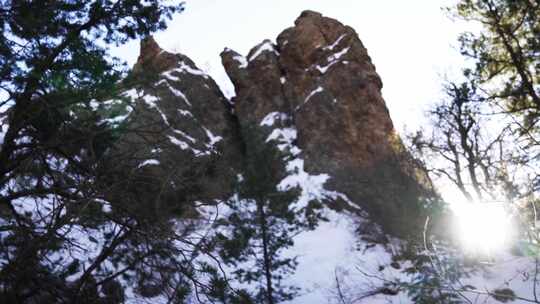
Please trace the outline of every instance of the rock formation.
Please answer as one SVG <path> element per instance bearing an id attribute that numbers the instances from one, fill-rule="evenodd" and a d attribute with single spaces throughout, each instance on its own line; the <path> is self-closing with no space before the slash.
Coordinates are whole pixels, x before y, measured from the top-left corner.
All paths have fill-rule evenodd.
<path id="1" fill-rule="evenodd" d="M 344 193 L 350 200 L 365 210 L 390 230 L 406 229 L 414 224 L 411 218 L 418 218 L 420 210 L 419 201 L 425 190 L 417 175 L 422 176 L 404 149 L 394 129 L 381 93 L 382 83 L 366 50 L 353 29 L 315 12 L 305 10 L 295 22 L 295 26 L 285 30 L 277 38 L 277 45 L 266 40 L 251 50 L 246 58 L 231 50 L 225 50 L 222 54 L 223 63 L 236 89 L 236 96 L 233 100 L 237 116 L 241 125 L 258 124 L 270 113 L 277 112 L 292 118 L 290 122 L 297 131 L 297 143 L 305 160 L 305 170 L 314 174 L 329 173 L 328 188 Z"/>
<path id="2" fill-rule="evenodd" d="M 141 52 L 131 74 L 122 85 L 128 88 L 120 94 L 120 98 L 130 97 L 133 103 L 127 105 L 126 115 L 120 118 L 126 119 L 128 131 L 118 141 L 107 166 L 116 168 L 118 173 L 114 182 L 108 180 L 108 184 L 114 184 L 117 189 L 108 192 L 114 194 L 107 199 L 134 205 L 137 201 L 147 205 L 142 210 L 163 214 L 174 212 L 193 211 L 193 202 L 198 201 L 210 202 L 215 199 L 229 197 L 232 193 L 232 185 L 239 170 L 240 156 L 235 120 L 231 113 L 231 106 L 214 81 L 204 73 L 186 56 L 179 54 L 171 54 L 161 49 L 151 36 L 141 42 Z M 195 216 L 191 212 L 182 216 Z M 105 103 L 120 102 L 116 99 Z M 125 198 L 132 194 L 133 199 Z M 155 199 L 158 192 L 160 199 Z"/>
<path id="3" fill-rule="evenodd" d="M 129 118 L 131 127 L 145 131 L 124 136 L 117 146 L 120 153 L 132 153 L 134 162 L 130 166 L 153 176 L 172 176 L 173 184 L 184 184 L 188 179 L 195 190 L 192 197 L 183 197 L 183 201 L 200 201 L 226 198 L 233 191 L 231 186 L 237 174 L 241 173 L 244 151 L 251 149 L 241 140 L 245 129 L 253 127 L 268 137 L 267 142 L 276 144 L 284 154 L 284 164 L 290 177 L 285 177 L 280 187 L 299 187 L 306 199 L 324 200 L 328 206 L 367 214 L 387 232 L 398 234 L 418 226 L 424 197 L 428 188 L 424 186 L 419 168 L 408 155 L 394 129 L 381 93 L 382 83 L 366 50 L 353 29 L 315 12 L 305 10 L 295 22 L 295 26 L 287 29 L 278 36 L 276 45 L 267 39 L 252 49 L 246 58 L 228 48 L 221 54 L 223 64 L 235 87 L 236 95 L 229 103 L 213 80 L 197 68 L 193 62 L 184 55 L 164 52 L 151 37 L 142 42 L 140 56 L 134 68 L 130 88 L 123 94 L 134 97 L 136 101 Z"/>

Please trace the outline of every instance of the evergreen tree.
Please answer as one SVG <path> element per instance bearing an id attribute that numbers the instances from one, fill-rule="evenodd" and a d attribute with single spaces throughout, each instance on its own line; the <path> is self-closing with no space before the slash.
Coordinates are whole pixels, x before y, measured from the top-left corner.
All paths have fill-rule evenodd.
<path id="1" fill-rule="evenodd" d="M 529 132 L 535 129 L 539 117 L 540 101 L 540 3 L 536 1 L 520 0 L 516 1 L 504 0 L 463 0 L 458 2 L 456 6 L 450 9 L 453 15 L 472 24 L 478 24 L 482 29 L 478 32 L 465 32 L 460 36 L 461 52 L 464 56 L 473 61 L 474 68 L 466 71 L 468 78 L 480 84 L 482 101 L 491 103 L 494 112 L 504 112 L 516 117 L 520 117 L 524 120 L 520 126 L 520 132 L 526 136 L 531 136 Z"/>
<path id="2" fill-rule="evenodd" d="M 122 89 L 118 82 L 124 77 L 125 65 L 110 55 L 109 48 L 166 28 L 166 22 L 175 13 L 183 10 L 183 4 L 176 1 L 116 1 L 108 0 L 86 1 L 21 1 L 1 0 L 0 5 L 0 218 L 0 298 L 7 303 L 120 303 L 124 301 L 127 287 L 143 297 L 165 296 L 172 303 L 184 303 L 193 285 L 196 250 L 177 246 L 183 241 L 166 220 L 147 225 L 149 221 L 125 214 L 102 211 L 102 197 L 103 177 L 109 175 L 102 163 L 107 151 L 123 131 L 118 124 L 103 120 L 117 114 L 115 109 L 94 108 L 97 101 L 114 98 L 130 102 L 118 96 Z M 92 246 L 100 249 L 92 254 L 85 253 Z"/>
<path id="3" fill-rule="evenodd" d="M 313 218 L 309 220 L 304 219 L 306 209 L 296 208 L 294 203 L 298 194 L 291 190 L 287 191 L 279 191 L 277 186 L 283 177 L 282 153 L 274 146 L 264 141 L 261 130 L 251 128 L 245 134 L 246 144 L 249 148 L 246 157 L 244 172 L 237 185 L 237 195 L 226 202 L 227 208 L 225 217 L 218 222 L 218 246 L 221 256 L 226 264 L 233 269 L 233 274 L 238 282 L 250 285 L 242 293 L 243 301 L 239 301 L 238 297 L 233 297 L 234 301 L 242 303 L 264 303 L 273 304 L 292 299 L 298 293 L 298 288 L 284 285 L 283 281 L 287 275 L 293 273 L 297 264 L 296 258 L 284 254 L 285 250 L 293 245 L 293 237 L 303 230 L 311 228 L 316 224 Z M 311 217 L 315 217 L 317 213 L 312 213 Z M 249 299 L 245 294 L 250 294 Z"/>

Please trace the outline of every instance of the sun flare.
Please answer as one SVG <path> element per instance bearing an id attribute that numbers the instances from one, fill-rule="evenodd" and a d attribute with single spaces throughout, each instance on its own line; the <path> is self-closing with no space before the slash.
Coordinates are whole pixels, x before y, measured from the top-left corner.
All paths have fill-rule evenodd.
<path id="1" fill-rule="evenodd" d="M 457 234 L 457 237 L 467 253 L 486 254 L 491 255 L 499 252 L 508 247 L 512 238 L 514 229 L 511 216 L 503 203 L 495 202 L 485 202 L 483 203 L 471 202 L 456 203 L 452 208 L 457 218 L 455 230 Z"/>

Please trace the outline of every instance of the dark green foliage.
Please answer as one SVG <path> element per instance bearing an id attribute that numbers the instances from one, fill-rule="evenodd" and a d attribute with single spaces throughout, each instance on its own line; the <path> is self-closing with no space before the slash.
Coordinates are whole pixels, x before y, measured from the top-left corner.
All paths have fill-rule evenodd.
<path id="1" fill-rule="evenodd" d="M 464 255 L 457 249 L 447 242 L 430 238 L 432 241 L 437 243 L 437 250 L 427 250 L 422 246 L 414 245 L 410 243 L 403 247 L 400 253 L 393 257 L 395 266 L 401 265 L 397 262 L 406 262 L 406 267 L 401 270 L 411 278 L 404 281 L 392 282 L 392 286 L 397 286 L 400 290 L 404 290 L 415 303 L 429 304 L 442 303 L 469 303 L 463 292 L 469 290 L 474 290 L 474 286 L 466 285 L 461 281 L 470 276 L 476 269 L 467 264 Z"/>
<path id="2" fill-rule="evenodd" d="M 452 11 L 457 17 L 473 23 L 480 22 L 483 30 L 479 33 L 463 33 L 460 38 L 461 48 L 461 53 L 465 56 L 472 59 L 475 65 L 473 69 L 466 70 L 465 73 L 484 85 L 496 84 L 485 91 L 484 100 L 492 102 L 517 116 L 522 116 L 524 128 L 534 128 L 537 122 L 540 108 L 540 92 L 538 88 L 540 81 L 540 4 L 536 1 L 521 0 L 517 1 L 501 0 L 464 0 L 459 2 Z"/>
<path id="3" fill-rule="evenodd" d="M 464 277 L 464 269 L 462 264 L 458 263 L 456 258 L 450 257 L 433 257 L 421 256 L 415 261 L 415 266 L 410 268 L 406 271 L 414 275 L 412 282 L 405 286 L 409 295 L 414 302 L 422 304 L 441 303 L 463 303 L 463 299 L 459 293 L 470 288 L 459 284 L 459 280 Z"/>
<path id="4" fill-rule="evenodd" d="M 293 237 L 301 231 L 310 228 L 309 223 L 316 223 L 314 219 L 308 220 L 304 218 L 307 210 L 297 208 L 294 203 L 299 193 L 292 191 L 280 191 L 276 188 L 284 175 L 282 153 L 274 146 L 265 142 L 260 129 L 252 128 L 243 134 L 247 146 L 248 146 L 243 177 L 237 185 L 237 195 L 226 203 L 228 208 L 226 217 L 219 222 L 217 228 L 220 232 L 217 236 L 218 247 L 223 261 L 233 269 L 233 274 L 238 281 L 250 285 L 249 289 L 236 296 L 233 303 L 277 303 L 291 299 L 299 292 L 296 287 L 283 285 L 283 279 L 295 270 L 297 263 L 295 257 L 287 257 L 283 255 L 284 250 L 293 245 Z M 317 217 L 317 212 L 311 212 L 313 217 Z"/>
<path id="5" fill-rule="evenodd" d="M 503 288 L 499 289 L 495 289 L 491 295 L 494 299 L 500 302 L 504 303 L 511 302 L 516 300 L 516 296 L 513 290 L 512 290 L 508 288 Z"/>
<path id="6" fill-rule="evenodd" d="M 125 74 L 125 65 L 109 54 L 109 46 L 123 44 L 130 39 L 141 38 L 166 27 L 166 21 L 175 13 L 183 10 L 183 3 L 161 1 L 48 1 L 22 1 L 0 0 L 0 117 L 3 132 L 0 143 L 0 222 L 2 226 L 0 237 L 0 297 L 11 303 L 120 303 L 124 301 L 124 291 L 119 279 L 139 278 L 141 288 L 178 283 L 179 277 L 170 278 L 170 273 L 177 273 L 179 269 L 166 269 L 172 265 L 188 267 L 181 261 L 171 261 L 164 258 L 178 253 L 169 226 L 160 223 L 153 232 L 138 222 L 121 214 L 108 214 L 102 210 L 102 185 L 96 181 L 106 174 L 100 165 L 107 151 L 123 132 L 122 126 L 103 120 L 123 114 L 131 100 L 126 99 L 115 107 L 104 107 L 102 100 L 119 99 L 122 90 L 118 84 Z M 103 249 L 83 265 L 79 258 L 67 259 L 67 252 L 74 254 L 101 242 Z M 154 277 L 143 276 L 147 273 L 163 273 L 158 284 Z M 151 232 L 158 238 L 149 240 L 145 234 Z M 75 231 L 80 231 L 79 238 L 68 237 Z M 105 265 L 117 266 L 117 273 Z M 80 240 L 88 235 L 87 245 Z"/>

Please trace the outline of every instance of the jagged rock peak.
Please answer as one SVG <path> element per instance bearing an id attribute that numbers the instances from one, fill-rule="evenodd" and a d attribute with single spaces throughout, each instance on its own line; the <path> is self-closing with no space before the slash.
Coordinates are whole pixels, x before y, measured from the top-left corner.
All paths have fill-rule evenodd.
<path id="1" fill-rule="evenodd" d="M 155 57 L 163 51 L 156 41 L 155 40 L 153 36 L 149 36 L 141 40 L 140 47 L 140 53 L 137 62 L 144 62 L 144 61 L 152 58 Z"/>
<path id="2" fill-rule="evenodd" d="M 126 79 L 124 97 L 131 97 L 132 101 L 127 107 L 127 113 L 122 120 L 132 128 L 141 132 L 128 132 L 118 140 L 114 151 L 115 155 L 128 155 L 126 163 L 119 167 L 119 171 L 134 172 L 155 181 L 161 180 L 165 177 L 170 180 L 163 185 L 164 195 L 159 197 L 164 201 L 170 198 L 165 204 L 173 206 L 188 205 L 195 201 L 210 201 L 228 198 L 232 189 L 228 186 L 236 177 L 235 166 L 239 163 L 236 159 L 238 156 L 235 126 L 228 102 L 215 82 L 190 59 L 182 54 L 164 51 L 151 36 L 140 42 L 140 54 L 130 77 Z M 185 184 L 181 179 L 188 175 L 192 177 L 189 183 Z M 138 193 L 136 185 L 132 193 Z M 147 195 L 154 195 L 153 191 L 148 191 Z M 213 175 L 212 170 L 221 173 Z M 180 197 L 176 193 L 183 193 Z"/>
<path id="3" fill-rule="evenodd" d="M 136 63 L 133 68 L 133 73 L 138 73 L 142 71 L 146 72 L 159 73 L 172 69 L 180 63 L 183 62 L 188 66 L 192 68 L 196 68 L 195 64 L 187 57 L 181 54 L 176 54 L 170 53 L 162 49 L 155 40 L 153 36 L 149 36 L 141 40 L 140 45 L 140 52 Z"/>
<path id="4" fill-rule="evenodd" d="M 295 25 L 297 21 L 302 18 L 314 17 L 315 18 L 321 18 L 322 16 L 322 14 L 318 12 L 310 10 L 306 10 L 302 11 L 299 17 L 295 22 Z"/>
<path id="5" fill-rule="evenodd" d="M 232 74 L 238 74 L 236 70 L 246 68 L 253 60 L 264 58 L 273 53 L 280 56 L 285 70 L 304 69 L 309 69 L 315 72 L 323 73 L 329 69 L 331 64 L 338 63 L 338 59 L 345 61 L 350 58 L 366 65 L 368 69 L 375 71 L 375 67 L 373 66 L 365 48 L 354 30 L 334 19 L 326 17 L 317 12 L 306 10 L 294 22 L 295 26 L 285 30 L 277 37 L 275 45 L 269 40 L 265 40 L 251 50 L 246 58 L 229 49 L 225 49 L 222 55 L 224 65 L 229 67 L 228 71 Z M 383 87 L 379 77 L 374 73 L 374 79 L 379 87 Z M 235 76 L 231 75 L 233 82 L 235 81 Z M 344 52 L 342 53 L 336 52 L 336 50 Z"/>
<path id="6" fill-rule="evenodd" d="M 141 104 L 147 111 L 134 111 L 149 114 L 133 120 L 148 123 L 158 121 L 161 127 L 170 131 L 163 137 L 152 138 L 151 142 L 165 152 L 159 157 L 147 154 L 162 165 L 150 168 L 189 168 L 194 164 L 214 167 L 213 160 L 222 165 L 214 177 L 222 181 L 231 181 L 242 164 L 241 152 L 254 149 L 242 141 L 245 131 L 254 129 L 267 134 L 268 142 L 275 142 L 278 148 L 295 158 L 286 164 L 287 173 L 295 176 L 302 174 L 310 186 L 310 176 L 318 180 L 331 199 L 329 204 L 350 206 L 355 210 L 364 211 L 390 232 L 398 233 L 412 226 L 421 227 L 418 203 L 423 190 L 416 175 L 416 166 L 412 164 L 396 133 L 381 93 L 382 83 L 364 46 L 352 28 L 312 11 L 304 11 L 292 26 L 277 36 L 276 43 L 265 39 L 248 53 L 247 58 L 227 48 L 221 54 L 224 66 L 235 87 L 236 95 L 233 99 L 235 117 L 230 115 L 228 103 L 213 80 L 196 66 L 189 58 L 181 54 L 172 54 L 161 49 L 151 36 L 141 42 L 141 53 L 134 69 L 135 76 L 158 76 L 139 78 L 152 82 L 145 86 Z M 208 198 L 218 198 L 231 191 L 226 185 L 203 178 L 200 187 L 212 186 L 210 190 L 204 192 Z M 220 172 L 228 172 L 228 178 L 223 179 Z M 195 172 L 207 172 L 199 167 Z M 216 146 L 215 138 L 221 138 Z"/>
<path id="7" fill-rule="evenodd" d="M 316 12 L 303 11 L 292 27 L 288 28 L 278 35 L 275 44 L 266 39 L 251 50 L 246 58 L 231 50 L 226 50 L 221 54 L 223 64 L 236 89 L 234 102 L 238 120 L 242 126 L 262 125 L 266 118 L 277 113 L 282 117 L 290 117 L 289 126 L 297 131 L 296 141 L 304 159 L 306 171 L 313 174 L 329 174 L 328 186 L 341 193 L 370 213 L 379 222 L 386 222 L 390 231 L 414 223 L 410 218 L 418 217 L 416 204 L 423 190 L 416 175 L 416 167 L 410 160 L 394 129 L 389 113 L 381 93 L 382 83 L 366 49 L 352 28 Z"/>

